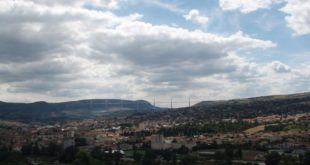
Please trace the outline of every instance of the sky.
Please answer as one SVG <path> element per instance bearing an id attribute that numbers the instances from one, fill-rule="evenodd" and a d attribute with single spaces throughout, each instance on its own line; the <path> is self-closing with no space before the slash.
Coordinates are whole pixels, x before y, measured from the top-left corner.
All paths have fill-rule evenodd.
<path id="1" fill-rule="evenodd" d="M 46 0 L 0 0 L 0 100 L 10 102 L 32 102 L 41 100 L 55 102 L 84 99 L 105 98 L 114 98 L 134 100 L 141 99 L 152 101 L 154 98 L 159 106 L 168 103 L 173 99 L 175 106 L 182 106 L 187 104 L 189 97 L 193 103 L 203 100 L 216 100 L 251 97 L 266 95 L 310 92 L 310 0 L 201 0 L 197 1 L 187 0 Z"/>

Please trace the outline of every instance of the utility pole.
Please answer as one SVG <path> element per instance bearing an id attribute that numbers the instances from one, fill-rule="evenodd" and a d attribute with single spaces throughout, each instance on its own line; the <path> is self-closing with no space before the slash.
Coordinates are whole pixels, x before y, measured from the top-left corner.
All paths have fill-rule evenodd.
<path id="1" fill-rule="evenodd" d="M 90 99 L 90 110 L 92 107 L 92 99 Z"/>
<path id="2" fill-rule="evenodd" d="M 156 100 L 154 96 L 153 103 L 153 107 L 155 111 L 156 101 L 155 103 Z"/>
<path id="3" fill-rule="evenodd" d="M 188 101 L 189 105 L 189 109 L 191 110 L 191 101 L 189 96 L 189 103 Z"/>
<path id="4" fill-rule="evenodd" d="M 139 110 L 139 101 L 136 101 L 136 109 Z"/>
<path id="5" fill-rule="evenodd" d="M 173 102 L 172 101 L 173 101 L 171 96 L 171 110 L 173 109 Z"/>

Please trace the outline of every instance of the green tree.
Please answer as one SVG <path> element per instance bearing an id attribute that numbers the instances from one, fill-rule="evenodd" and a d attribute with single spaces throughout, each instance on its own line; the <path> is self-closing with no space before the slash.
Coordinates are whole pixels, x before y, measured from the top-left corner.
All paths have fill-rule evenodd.
<path id="1" fill-rule="evenodd" d="M 280 163 L 281 157 L 277 152 L 273 152 L 265 156 L 266 160 L 265 161 L 266 165 L 278 165 Z"/>
<path id="2" fill-rule="evenodd" d="M 103 160 L 103 154 L 101 150 L 101 147 L 99 146 L 97 146 L 93 148 L 91 152 L 91 156 L 96 159 L 101 160 Z"/>
<path id="3" fill-rule="evenodd" d="M 142 162 L 143 165 L 151 165 L 155 164 L 154 165 L 156 164 L 155 161 L 157 155 L 156 154 L 154 151 L 149 149 L 150 150 L 146 150 L 145 153 L 144 158 Z"/>
<path id="4" fill-rule="evenodd" d="M 24 155 L 28 155 L 32 154 L 32 148 L 31 144 L 25 144 L 27 145 L 23 145 L 21 150 L 23 154 Z"/>
<path id="5" fill-rule="evenodd" d="M 115 162 L 116 165 L 118 165 L 122 156 L 122 154 L 118 151 L 117 151 L 113 153 L 113 158 Z"/>
<path id="6" fill-rule="evenodd" d="M 144 158 L 151 159 L 152 159 L 152 160 L 156 158 L 156 153 L 152 150 L 146 150 Z"/>
<path id="7" fill-rule="evenodd" d="M 75 142 L 76 146 L 86 146 L 87 144 L 87 142 L 85 138 L 75 138 Z"/>
<path id="8" fill-rule="evenodd" d="M 197 164 L 198 160 L 199 159 L 195 156 L 187 155 L 181 158 L 181 165 L 193 165 Z"/>
<path id="9" fill-rule="evenodd" d="M 216 151 L 214 156 L 215 162 L 216 165 L 225 165 L 225 160 L 222 159 L 226 157 L 225 156 L 221 151 Z"/>
<path id="10" fill-rule="evenodd" d="M 91 165 L 91 158 L 87 153 L 83 152 L 79 152 L 76 157 L 76 158 L 73 163 L 75 165 Z"/>
<path id="11" fill-rule="evenodd" d="M 172 156 L 173 165 L 177 165 L 177 156 L 175 152 L 172 152 L 173 155 Z"/>
<path id="12" fill-rule="evenodd" d="M 188 154 L 190 150 L 185 146 L 183 144 L 177 151 L 178 153 L 184 155 Z"/>
<path id="13" fill-rule="evenodd" d="M 283 155 L 281 159 L 282 159 L 282 163 L 280 164 L 287 165 L 295 165 L 297 161 L 297 158 L 293 157 L 294 156 L 289 156 Z"/>
<path id="14" fill-rule="evenodd" d="M 64 163 L 69 163 L 73 162 L 73 159 L 74 161 L 78 152 L 78 149 L 76 147 L 72 146 L 67 148 L 63 151 L 63 152 L 60 157 L 60 161 Z"/>
<path id="15" fill-rule="evenodd" d="M 7 149 L 8 148 L 2 147 L 0 150 L 0 162 L 7 159 L 9 157 L 9 153 Z"/>
<path id="16" fill-rule="evenodd" d="M 234 150 L 232 145 L 231 144 L 227 144 L 227 147 L 226 145 L 224 153 L 225 157 L 225 161 L 227 165 L 230 165 L 234 155 L 234 151 L 233 153 Z"/>
<path id="17" fill-rule="evenodd" d="M 133 154 L 133 158 L 136 162 L 140 162 L 142 158 L 143 155 L 140 153 L 136 151 L 135 150 Z"/>
<path id="18" fill-rule="evenodd" d="M 47 153 L 46 154 L 50 156 L 56 156 L 61 152 L 62 148 L 61 146 L 56 144 L 57 143 L 52 142 L 50 143 L 49 143 L 48 147 L 46 149 Z"/>
<path id="19" fill-rule="evenodd" d="M 242 150 L 241 146 L 239 146 L 236 151 L 235 154 L 236 157 L 240 159 L 242 159 L 243 153 L 242 155 Z"/>
<path id="20" fill-rule="evenodd" d="M 305 153 L 303 164 L 305 165 L 309 165 L 310 163 L 310 151 L 309 151 Z"/>
<path id="21" fill-rule="evenodd" d="M 168 162 L 172 159 L 173 154 L 172 151 L 168 150 L 164 150 L 162 154 L 163 158 Z"/>
<path id="22" fill-rule="evenodd" d="M 298 157 L 299 165 L 302 165 L 304 160 L 304 155 L 303 154 L 299 154 Z"/>

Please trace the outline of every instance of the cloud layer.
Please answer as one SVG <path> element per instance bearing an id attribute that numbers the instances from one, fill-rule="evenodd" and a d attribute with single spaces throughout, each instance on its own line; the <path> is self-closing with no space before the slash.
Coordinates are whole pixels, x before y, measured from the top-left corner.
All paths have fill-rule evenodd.
<path id="1" fill-rule="evenodd" d="M 186 20 L 191 21 L 195 23 L 202 24 L 200 25 L 205 25 L 209 22 L 209 18 L 206 16 L 201 15 L 199 11 L 195 9 L 191 9 L 193 10 L 190 10 L 188 14 L 184 15 L 183 15 Z"/>
<path id="2" fill-rule="evenodd" d="M 86 6 L 84 1 L 75 0 L 73 6 L 63 1 L 3 0 L 0 5 L 4 7 L 0 8 L 0 76 L 0 88 L 1 100 L 47 100 L 55 101 L 85 98 L 103 98 L 107 97 L 132 99 L 151 98 L 155 96 L 164 100 L 166 96 L 177 97 L 185 97 L 189 96 L 201 99 L 212 99 L 248 96 L 287 91 L 301 91 L 299 86 L 288 87 L 297 79 L 307 82 L 310 77 L 310 73 L 304 72 L 302 68 L 292 68 L 286 64 L 276 61 L 265 64 L 259 64 L 249 61 L 240 55 L 246 51 L 271 49 L 277 46 L 275 42 L 265 39 L 258 39 L 245 34 L 241 31 L 227 35 L 214 34 L 197 30 L 195 31 L 164 25 L 156 25 L 142 21 L 142 15 L 135 13 L 125 16 L 118 16 L 109 11 L 89 9 L 88 5 L 101 5 L 115 10 L 118 1 L 89 1 Z M 198 11 L 192 10 L 184 17 L 189 20 L 204 24 L 208 22 L 207 17 L 202 16 Z M 269 84 L 275 84 L 272 89 Z"/>
<path id="3" fill-rule="evenodd" d="M 243 13 L 247 13 L 255 11 L 259 9 L 266 9 L 270 8 L 272 4 L 278 2 L 282 0 L 219 0 L 219 4 L 222 9 L 225 10 L 239 10 Z"/>
<path id="4" fill-rule="evenodd" d="M 310 34 L 310 1 L 304 0 L 288 0 L 286 5 L 280 10 L 284 12 L 289 15 L 285 17 L 285 19 L 289 27 L 294 30 L 295 33 L 293 34 L 297 35 L 301 35 Z"/>
<path id="5" fill-rule="evenodd" d="M 243 13 L 246 14 L 261 9 L 269 9 L 275 4 L 284 4 L 284 6 L 279 10 L 281 11 L 288 15 L 285 18 L 288 27 L 292 29 L 295 33 L 293 34 L 297 36 L 301 35 L 305 35 L 310 33 L 310 1 L 304 0 L 219 0 L 219 5 L 222 9 L 227 11 L 238 10 Z"/>

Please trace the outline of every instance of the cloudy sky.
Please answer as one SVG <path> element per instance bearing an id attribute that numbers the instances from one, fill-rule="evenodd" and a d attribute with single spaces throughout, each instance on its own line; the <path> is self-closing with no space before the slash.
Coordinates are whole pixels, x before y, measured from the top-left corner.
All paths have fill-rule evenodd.
<path id="1" fill-rule="evenodd" d="M 193 101 L 237 98 L 275 94 L 281 94 L 310 91 L 310 0 L 202 0 L 198 1 L 186 0 L 7 0 L 0 0 L 0 101 L 29 102 L 41 100 L 56 102 L 60 101 L 97 98 L 143 99 L 151 101 L 155 97 L 158 102 L 170 101 L 171 96 L 177 102 L 184 102 L 190 97 Z"/>

